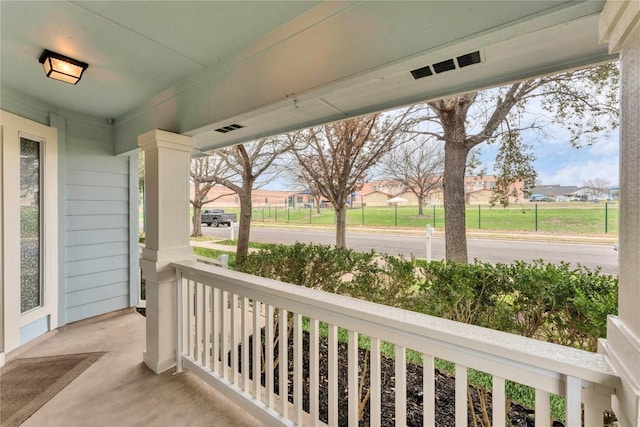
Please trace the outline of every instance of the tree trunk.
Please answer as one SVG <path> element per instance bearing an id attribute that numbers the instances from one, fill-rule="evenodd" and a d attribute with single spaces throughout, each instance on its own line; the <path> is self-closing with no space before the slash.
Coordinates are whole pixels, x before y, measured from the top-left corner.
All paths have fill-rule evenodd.
<path id="1" fill-rule="evenodd" d="M 445 159 L 443 187 L 445 218 L 445 246 L 446 260 L 456 262 L 467 263 L 468 259 L 466 235 L 464 183 L 467 156 L 469 151 L 462 142 L 448 142 L 445 146 Z"/>
<path id="2" fill-rule="evenodd" d="M 343 205 L 335 207 L 336 215 L 336 247 L 346 247 L 346 208 L 344 204 Z"/>
<path id="3" fill-rule="evenodd" d="M 192 230 L 191 237 L 199 237 L 203 236 L 201 225 L 201 218 L 202 204 L 193 204 L 194 208 L 192 220 Z"/>
<path id="4" fill-rule="evenodd" d="M 242 190 L 239 194 L 240 208 L 240 215 L 237 246 L 236 257 L 236 265 L 241 265 L 248 253 L 250 233 L 252 207 L 251 190 L 251 183 L 248 186 L 244 185 Z"/>
<path id="5" fill-rule="evenodd" d="M 418 197 L 418 217 L 422 218 L 424 215 L 423 207 L 424 203 L 424 197 Z"/>

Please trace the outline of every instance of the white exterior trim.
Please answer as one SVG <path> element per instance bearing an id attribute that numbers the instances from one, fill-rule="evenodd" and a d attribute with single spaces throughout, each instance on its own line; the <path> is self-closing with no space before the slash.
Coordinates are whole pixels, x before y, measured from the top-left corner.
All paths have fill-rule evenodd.
<path id="1" fill-rule="evenodd" d="M 3 308 L 3 329 L 4 333 L 2 350 L 6 353 L 20 346 L 20 328 L 44 317 L 49 317 L 49 330 L 55 329 L 58 324 L 58 293 L 57 289 L 58 271 L 58 165 L 57 130 L 7 112 L 0 110 L 0 123 L 2 127 L 2 168 L 3 172 L 2 189 L 3 204 L 2 217 L 2 258 Z M 20 282 L 20 251 L 14 247 L 20 238 L 20 208 L 15 202 L 19 197 L 19 183 L 14 180 L 19 176 L 19 162 L 15 161 L 19 153 L 17 149 L 20 135 L 25 135 L 44 142 L 42 150 L 42 212 L 43 230 L 41 238 L 42 252 L 43 306 L 24 314 L 20 314 L 20 288 L 14 284 Z"/>
<path id="2" fill-rule="evenodd" d="M 621 196 L 619 226 L 619 293 L 618 316 L 610 316 L 608 320 L 606 351 L 608 361 L 621 377 L 621 386 L 613 400 L 612 405 L 621 426 L 640 426 L 640 313 L 637 308 L 640 303 L 640 265 L 637 260 L 640 250 L 640 173 L 637 167 L 640 162 L 640 136 L 638 132 L 640 123 L 640 0 L 615 1 L 609 0 L 603 9 L 600 20 L 600 38 L 603 43 L 607 41 L 610 53 L 620 53 L 621 122 L 620 127 L 620 178 Z"/>
<path id="3" fill-rule="evenodd" d="M 193 258 L 189 237 L 189 180 L 191 153 L 193 149 L 193 141 L 191 137 L 154 129 L 138 137 L 138 143 L 145 153 L 146 240 L 140 265 L 146 285 L 146 349 L 143 355 L 144 363 L 156 373 L 162 373 L 176 364 L 175 346 L 176 334 L 175 272 L 169 262 Z"/>

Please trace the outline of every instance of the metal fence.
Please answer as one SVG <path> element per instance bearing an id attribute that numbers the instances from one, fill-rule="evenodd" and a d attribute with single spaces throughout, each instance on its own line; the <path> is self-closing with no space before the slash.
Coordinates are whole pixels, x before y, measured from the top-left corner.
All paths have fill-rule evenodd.
<path id="1" fill-rule="evenodd" d="M 567 203 L 526 203 L 506 207 L 491 207 L 487 205 L 466 205 L 466 221 L 467 229 L 488 230 L 522 231 L 582 234 L 601 233 L 618 233 L 618 203 L 586 203 L 581 202 Z M 435 228 L 444 228 L 445 224 L 444 210 L 442 206 L 425 206 L 420 216 L 417 206 L 400 206 L 378 207 L 359 206 L 347 209 L 346 218 L 347 225 L 416 228 L 424 229 L 427 224 Z M 253 208 L 251 221 L 263 223 L 277 223 L 330 225 L 336 223 L 336 214 L 333 208 L 297 207 L 265 205 Z"/>

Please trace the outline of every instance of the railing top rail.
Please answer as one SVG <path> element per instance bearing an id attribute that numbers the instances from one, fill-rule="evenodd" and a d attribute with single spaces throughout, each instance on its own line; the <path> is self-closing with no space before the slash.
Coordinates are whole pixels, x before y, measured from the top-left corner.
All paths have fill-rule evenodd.
<path id="1" fill-rule="evenodd" d="M 551 371 L 583 379 L 596 384 L 615 387 L 619 384 L 619 377 L 602 354 L 594 353 L 481 327 L 352 298 L 234 271 L 217 268 L 193 261 L 172 262 L 172 266 L 191 279 L 242 295 L 289 309 L 295 309 L 304 315 L 322 314 L 322 318 L 335 320 L 336 325 L 343 327 L 337 320 L 352 319 L 368 324 L 374 329 L 393 330 L 401 336 L 412 335 L 468 351 L 468 353 L 489 355 L 493 358 L 517 361 L 519 365 L 531 366 L 547 372 Z"/>

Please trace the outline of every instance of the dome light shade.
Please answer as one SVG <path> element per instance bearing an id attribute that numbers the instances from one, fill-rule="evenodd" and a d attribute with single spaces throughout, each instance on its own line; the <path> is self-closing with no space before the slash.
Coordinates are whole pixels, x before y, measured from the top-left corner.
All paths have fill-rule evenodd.
<path id="1" fill-rule="evenodd" d="M 43 66 L 45 73 L 47 77 L 75 85 L 81 78 L 84 72 L 88 68 L 88 64 L 65 56 L 45 49 L 39 59 L 39 61 Z"/>

